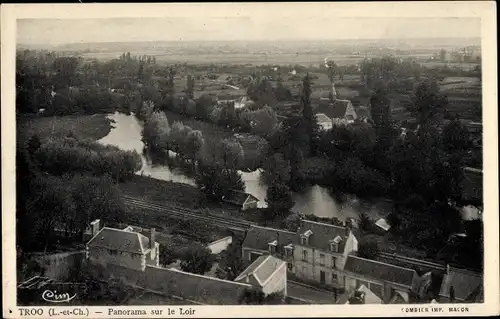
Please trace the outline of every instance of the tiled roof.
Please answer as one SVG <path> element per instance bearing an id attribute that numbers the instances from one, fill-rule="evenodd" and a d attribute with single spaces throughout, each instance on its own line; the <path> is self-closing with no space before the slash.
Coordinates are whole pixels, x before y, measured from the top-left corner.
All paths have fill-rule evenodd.
<path id="1" fill-rule="evenodd" d="M 246 200 L 250 197 L 258 201 L 256 197 L 251 194 L 235 190 L 231 190 L 228 195 L 223 197 L 222 200 L 226 202 L 232 203 L 240 206 L 244 204 Z"/>
<path id="2" fill-rule="evenodd" d="M 344 267 L 344 271 L 350 272 L 355 274 L 369 278 L 403 285 L 409 287 L 413 286 L 414 279 L 418 276 L 415 270 L 396 266 L 381 262 L 350 255 L 349 254 Z"/>
<path id="3" fill-rule="evenodd" d="M 340 100 L 336 99 L 333 103 L 328 100 L 320 100 L 319 105 L 317 109 L 317 112 L 322 113 L 331 118 L 343 118 L 345 115 L 348 106 L 351 102 L 348 100 Z"/>
<path id="4" fill-rule="evenodd" d="M 285 262 L 277 258 L 270 255 L 262 256 L 258 258 L 246 269 L 234 280 L 236 281 L 240 281 L 244 280 L 246 276 L 253 275 L 256 279 L 259 284 L 263 285 L 279 267 L 281 267 Z"/>
<path id="5" fill-rule="evenodd" d="M 308 231 L 312 231 L 312 235 L 310 235 L 309 240 L 309 245 L 319 249 L 326 250 L 330 251 L 330 241 L 334 241 L 336 237 L 340 237 L 342 239 L 339 244 L 339 253 L 343 253 L 346 241 L 346 227 L 341 227 L 330 224 L 323 223 L 306 220 L 301 220 L 299 230 L 299 234 L 303 234 Z"/>
<path id="6" fill-rule="evenodd" d="M 259 226 L 252 226 L 247 232 L 245 239 L 243 243 L 243 247 L 248 248 L 262 250 L 269 250 L 268 243 L 278 240 L 278 245 L 281 247 L 285 246 L 291 243 L 295 244 L 298 242 L 296 233 L 291 232 L 279 229 L 268 228 Z"/>
<path id="7" fill-rule="evenodd" d="M 454 293 L 456 299 L 464 301 L 470 297 L 471 295 L 481 297 L 482 293 L 481 292 L 483 285 L 483 276 L 478 273 L 466 270 L 453 267 L 450 267 L 450 269 L 443 279 L 439 295 L 443 297 L 449 298 L 450 287 L 453 286 Z"/>
<path id="8" fill-rule="evenodd" d="M 101 247 L 106 248 L 112 250 L 123 251 L 132 253 L 145 254 L 149 244 L 149 239 L 145 236 L 136 232 L 104 227 L 87 243 L 88 246 L 97 247 Z"/>

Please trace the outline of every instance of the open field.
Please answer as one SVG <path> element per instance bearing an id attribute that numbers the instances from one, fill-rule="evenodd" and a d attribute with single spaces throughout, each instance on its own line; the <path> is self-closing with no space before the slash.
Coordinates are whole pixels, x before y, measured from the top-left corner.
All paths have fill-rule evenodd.
<path id="1" fill-rule="evenodd" d="M 318 66 L 323 63 L 326 56 L 332 59 L 339 65 L 348 65 L 357 64 L 363 60 L 365 56 L 353 56 L 329 54 L 296 54 L 292 53 L 270 54 L 266 55 L 262 54 L 242 53 L 201 54 L 170 54 L 157 51 L 141 52 L 131 52 L 131 54 L 144 54 L 156 57 L 157 63 L 176 64 L 188 63 L 191 64 L 247 64 L 262 65 L 266 64 L 283 65 L 296 64 L 306 66 L 314 65 Z M 83 56 L 86 59 L 96 59 L 105 61 L 117 58 L 122 52 L 97 52 L 93 53 L 84 53 Z"/>
<path id="2" fill-rule="evenodd" d="M 97 140 L 107 135 L 111 129 L 111 120 L 107 119 L 105 114 L 96 114 L 94 115 L 62 116 L 54 117 L 18 117 L 17 121 L 18 135 L 21 139 L 36 133 L 42 140 L 51 137 L 63 137 L 72 132 L 79 137 Z"/>

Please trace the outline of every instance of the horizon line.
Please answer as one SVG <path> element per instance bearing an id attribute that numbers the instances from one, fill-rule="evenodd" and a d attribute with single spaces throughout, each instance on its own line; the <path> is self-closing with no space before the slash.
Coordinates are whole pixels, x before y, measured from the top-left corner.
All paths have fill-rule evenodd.
<path id="1" fill-rule="evenodd" d="M 197 40 L 133 40 L 129 41 L 125 40 L 121 41 L 98 41 L 94 42 L 82 41 L 52 44 L 44 43 L 18 43 L 15 45 L 37 45 L 42 46 L 42 45 L 55 47 L 59 46 L 77 44 L 89 44 L 124 43 L 139 43 L 162 42 L 202 42 L 206 43 L 221 42 L 301 42 L 322 41 L 331 42 L 338 41 L 336 42 L 345 41 L 370 41 L 393 40 L 407 41 L 414 40 L 422 40 L 426 39 L 429 40 L 456 39 L 454 40 L 463 39 L 481 39 L 481 36 L 474 36 L 466 37 L 460 36 L 456 37 L 452 36 L 448 36 L 444 37 L 399 37 L 377 38 L 354 38 L 332 39 L 324 38 L 326 39 L 252 39 L 230 40 L 226 40 L 222 39 L 218 40 L 205 40 L 201 39 Z"/>

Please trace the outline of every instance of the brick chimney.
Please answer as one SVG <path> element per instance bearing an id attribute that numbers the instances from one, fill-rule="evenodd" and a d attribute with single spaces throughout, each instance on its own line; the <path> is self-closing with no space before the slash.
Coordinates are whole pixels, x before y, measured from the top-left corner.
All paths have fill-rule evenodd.
<path id="1" fill-rule="evenodd" d="M 155 228 L 151 228 L 151 231 L 149 241 L 149 247 L 152 251 L 155 247 L 156 237 L 156 232 Z"/>

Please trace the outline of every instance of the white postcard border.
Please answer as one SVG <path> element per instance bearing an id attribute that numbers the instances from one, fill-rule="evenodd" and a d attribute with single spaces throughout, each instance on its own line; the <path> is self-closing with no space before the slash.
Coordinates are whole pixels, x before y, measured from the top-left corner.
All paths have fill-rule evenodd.
<path id="1" fill-rule="evenodd" d="M 483 100 L 484 156 L 483 172 L 484 194 L 484 251 L 485 255 L 484 270 L 484 294 L 485 300 L 484 304 L 450 305 L 443 304 L 415 305 L 299 305 L 263 306 L 203 306 L 181 307 L 195 309 L 195 314 L 189 317 L 217 318 L 222 317 L 319 317 L 373 316 L 377 317 L 400 316 L 453 316 L 490 315 L 499 313 L 499 266 L 498 195 L 497 74 L 496 7 L 493 1 L 431 2 L 419 2 L 307 3 L 253 3 L 125 4 L 85 4 L 1 5 L 2 106 L 2 213 L 3 317 L 8 318 L 21 318 L 19 309 L 16 305 L 15 196 L 15 96 L 15 76 L 16 18 L 61 18 L 65 19 L 86 18 L 182 16 L 184 17 L 215 16 L 268 15 L 278 12 L 289 15 L 299 12 L 303 17 L 399 17 L 480 17 L 482 22 Z M 176 317 L 180 315 L 167 315 L 166 310 L 182 308 L 177 306 L 125 306 L 121 307 L 64 307 L 71 310 L 78 308 L 89 311 L 82 317 L 107 318 L 109 309 L 145 309 L 149 315 L 132 317 L 152 317 L 150 310 L 163 308 L 163 315 L 157 317 Z M 424 310 L 439 307 L 446 309 L 450 307 L 468 307 L 469 312 L 433 312 Z M 64 319 L 80 317 L 73 313 L 57 316 Z M 28 307 L 44 309 L 44 317 L 48 317 L 49 307 Z M 43 317 L 36 314 L 32 317 Z"/>

